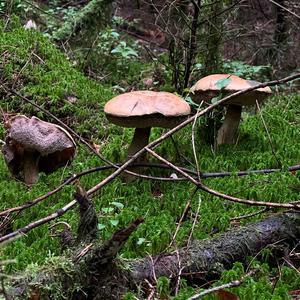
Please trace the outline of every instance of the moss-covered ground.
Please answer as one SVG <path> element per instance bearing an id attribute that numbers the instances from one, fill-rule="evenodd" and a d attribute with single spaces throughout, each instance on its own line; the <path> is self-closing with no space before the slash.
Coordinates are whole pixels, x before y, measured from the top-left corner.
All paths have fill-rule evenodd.
<path id="1" fill-rule="evenodd" d="M 54 114 L 84 137 L 98 145 L 101 153 L 113 162 L 119 162 L 125 159 L 126 153 L 133 131 L 108 124 L 103 112 L 103 105 L 114 95 L 110 87 L 102 85 L 86 77 L 45 37 L 33 30 L 26 31 L 15 20 L 7 25 L 2 24 L 0 34 L 0 83 L 8 89 L 12 88 L 26 96 Z M 272 153 L 269 141 L 259 114 L 245 112 L 241 123 L 238 144 L 220 147 L 216 152 L 199 138 L 199 129 L 196 133 L 196 146 L 200 170 L 204 172 L 229 171 L 234 174 L 230 177 L 205 180 L 206 184 L 217 190 L 238 197 L 276 202 L 287 202 L 299 199 L 300 183 L 300 174 L 286 171 L 288 166 L 299 164 L 300 154 L 300 95 L 285 93 L 272 96 L 262 108 L 262 113 L 271 136 L 276 158 Z M 98 192 L 93 198 L 99 217 L 99 227 L 102 240 L 109 238 L 114 231 L 124 226 L 137 217 L 144 217 L 145 221 L 130 238 L 119 256 L 126 258 L 134 258 L 162 252 L 170 242 L 184 208 L 195 188 L 187 182 L 173 183 L 138 180 L 126 185 L 118 178 Z M 199 191 L 194 197 L 190 214 L 181 227 L 176 238 L 177 246 L 184 245 L 189 235 L 193 222 L 193 217 L 199 205 L 199 218 L 193 231 L 193 238 L 204 239 L 237 225 L 231 222 L 231 218 L 255 212 L 261 208 L 230 203 Z M 31 190 L 11 177 L 1 154 L 0 161 L 0 210 L 19 205 L 40 196 L 59 185 L 64 179 L 74 173 L 104 164 L 83 146 L 78 148 L 78 153 L 72 165 L 47 176 L 41 175 L 38 183 Z M 288 299 L 288 292 L 300 286 L 299 274 L 294 270 L 283 265 L 279 261 L 276 267 L 254 261 L 261 266 L 262 272 L 253 278 L 249 278 L 242 286 L 232 291 L 244 299 Z M 44 225 L 33 230 L 23 237 L 0 249 L 1 259 L 15 258 L 18 262 L 9 266 L 5 272 L 24 270 L 29 264 L 43 264 L 47 258 L 61 254 L 58 241 L 50 237 L 48 225 Z M 169 139 L 156 149 L 164 157 L 182 166 L 195 169 L 191 140 L 191 126 L 173 135 L 176 145 Z M 16 229 L 53 212 L 73 199 L 74 186 L 66 186 L 63 190 L 39 204 L 15 216 L 13 227 Z M 53 121 L 47 116 L 7 92 L 2 86 L 0 90 L 1 107 L 4 112 L 16 112 L 37 116 L 45 120 Z M 267 175 L 235 176 L 234 172 L 240 170 L 274 168 L 281 167 L 283 171 Z M 110 170 L 85 176 L 79 181 L 87 190 L 108 175 Z M 244 271 L 239 263 L 233 269 L 225 273 L 223 277 L 217 284 L 241 277 Z M 78 213 L 75 208 L 59 219 L 68 222 L 75 230 L 78 219 Z M 182 289 L 177 299 L 185 299 L 196 291 L 182 283 Z M 148 170 L 148 174 L 170 177 L 171 171 Z M 156 129 L 152 132 L 151 140 L 160 136 L 164 130 Z M 238 226 L 265 216 L 261 215 L 243 220 Z M 0 130 L 1 139 L 4 140 L 4 129 L 2 124 Z"/>

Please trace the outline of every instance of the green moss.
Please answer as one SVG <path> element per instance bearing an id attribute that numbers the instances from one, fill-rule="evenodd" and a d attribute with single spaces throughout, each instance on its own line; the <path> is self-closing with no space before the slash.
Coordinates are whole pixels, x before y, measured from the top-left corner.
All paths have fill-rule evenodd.
<path id="1" fill-rule="evenodd" d="M 15 18 L 9 25 L 9 31 L 0 28 L 0 38 L 1 68 L 3 71 L 0 76 L 0 81 L 6 83 L 7 88 L 13 88 L 63 120 L 67 124 L 71 124 L 80 133 L 89 137 L 93 136 L 102 138 L 106 136 L 105 130 L 108 124 L 103 116 L 103 106 L 113 95 L 110 89 L 104 87 L 98 83 L 87 78 L 75 68 L 68 60 L 66 56 L 62 53 L 45 37 L 40 33 L 34 30 L 24 30 Z M 38 111 L 38 113 L 28 104 L 13 96 L 8 97 L 8 93 L 0 89 L 1 106 L 5 111 L 8 107 L 9 111 L 20 112 L 30 114 L 35 114 L 44 119 L 49 118 Z"/>

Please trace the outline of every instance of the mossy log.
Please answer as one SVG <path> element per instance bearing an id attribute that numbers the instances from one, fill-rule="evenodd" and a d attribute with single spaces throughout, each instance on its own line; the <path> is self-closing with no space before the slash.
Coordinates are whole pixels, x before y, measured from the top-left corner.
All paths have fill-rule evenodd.
<path id="1" fill-rule="evenodd" d="M 75 14 L 71 19 L 66 21 L 63 25 L 57 32 L 55 35 L 55 39 L 58 41 L 73 40 L 75 36 L 80 35 L 79 39 L 86 38 L 86 35 L 92 35 L 87 32 L 98 33 L 99 30 L 104 28 L 110 21 L 112 13 L 112 1 L 108 0 L 92 0 Z"/>
<path id="2" fill-rule="evenodd" d="M 180 268 L 183 268 L 181 273 L 186 274 L 196 274 L 194 275 L 189 275 L 187 279 L 192 282 L 206 281 L 212 278 L 216 278 L 226 269 L 230 268 L 234 262 L 245 262 L 246 258 L 250 256 L 254 256 L 261 250 L 269 245 L 282 241 L 291 244 L 298 243 L 300 236 L 300 214 L 291 212 L 272 216 L 262 221 L 252 223 L 244 227 L 234 228 L 219 236 L 208 240 L 198 241 L 194 241 L 190 247 L 181 249 L 178 253 L 172 253 L 159 255 L 151 259 L 147 258 L 130 263 L 132 280 L 137 283 L 140 283 L 146 279 L 151 282 L 153 281 L 153 274 L 155 273 L 156 277 L 165 276 L 171 278 L 176 278 Z M 178 259 L 181 260 L 179 265 Z"/>
<path id="3" fill-rule="evenodd" d="M 247 257 L 254 256 L 265 247 L 278 242 L 293 245 L 299 241 L 300 235 L 300 214 L 296 212 L 290 212 L 271 216 L 263 221 L 252 223 L 244 227 L 234 228 L 223 234 L 208 240 L 195 241 L 187 248 L 182 248 L 175 252 L 158 255 L 137 260 L 130 260 L 122 261 L 115 259 L 116 253 L 121 247 L 132 231 L 137 227 L 141 220 L 135 221 L 125 229 L 118 232 L 107 242 L 101 247 L 95 247 L 80 259 L 68 259 L 67 272 L 63 273 L 64 268 L 58 267 L 59 271 L 51 272 L 56 277 L 46 276 L 43 272 L 38 276 L 34 276 L 34 283 L 27 279 L 17 284 L 10 291 L 12 299 L 24 299 L 24 296 L 38 295 L 38 299 L 52 299 L 50 286 L 54 286 L 56 295 L 58 290 L 69 299 L 121 299 L 123 294 L 127 291 L 142 286 L 145 281 L 154 282 L 159 276 L 166 276 L 175 282 L 179 273 L 191 283 L 195 284 L 218 278 L 222 271 L 231 267 L 234 262 L 245 262 Z M 46 285 L 47 289 L 43 289 Z"/>

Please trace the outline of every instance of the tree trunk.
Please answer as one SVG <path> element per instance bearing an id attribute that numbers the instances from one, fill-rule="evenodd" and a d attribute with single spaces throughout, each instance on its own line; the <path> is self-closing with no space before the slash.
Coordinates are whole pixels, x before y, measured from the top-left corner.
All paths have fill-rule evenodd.
<path id="1" fill-rule="evenodd" d="M 141 220 L 135 221 L 127 228 L 118 232 L 107 242 L 101 247 L 96 247 L 80 260 L 69 260 L 68 273 L 62 274 L 63 269 L 58 267 L 58 272 L 51 272 L 51 276 L 45 275 L 42 271 L 39 276 L 34 276 L 34 284 L 28 280 L 23 280 L 9 291 L 12 299 L 24 299 L 25 294 L 37 294 L 40 298 L 34 299 L 50 299 L 49 288 L 54 281 L 56 288 L 61 285 L 61 293 L 69 299 L 120 299 L 125 292 L 143 284 L 146 280 L 153 282 L 161 276 L 166 276 L 175 282 L 181 268 L 181 276 L 194 284 L 206 282 L 213 279 L 217 279 L 224 270 L 231 267 L 234 262 L 244 262 L 248 256 L 254 256 L 261 250 L 269 245 L 280 242 L 290 243 L 292 246 L 298 242 L 300 237 L 300 215 L 296 211 L 272 216 L 262 221 L 250 224 L 244 227 L 234 228 L 223 234 L 209 240 L 196 241 L 188 248 L 182 248 L 176 252 L 163 254 L 138 260 L 120 261 L 116 262 L 113 258 L 133 230 L 137 227 Z M 60 285 L 54 280 L 61 280 Z"/>

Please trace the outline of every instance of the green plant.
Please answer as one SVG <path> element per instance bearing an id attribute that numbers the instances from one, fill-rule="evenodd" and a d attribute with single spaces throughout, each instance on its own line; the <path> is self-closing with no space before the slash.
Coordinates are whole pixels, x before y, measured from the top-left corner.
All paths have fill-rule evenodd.
<path id="1" fill-rule="evenodd" d="M 268 65 L 255 66 L 247 64 L 241 61 L 224 61 L 222 67 L 222 71 L 225 73 L 233 74 L 241 77 L 245 79 L 256 79 L 261 81 L 265 81 L 269 79 L 271 74 L 271 67 L 272 66 Z"/>
<path id="2" fill-rule="evenodd" d="M 118 55 L 125 59 L 129 59 L 133 58 L 138 57 L 138 53 L 131 47 L 127 45 L 125 41 L 121 41 L 112 51 L 111 49 L 111 53 L 114 54 Z"/>
<path id="3" fill-rule="evenodd" d="M 157 291 L 158 293 L 160 298 L 167 298 L 167 297 L 170 293 L 170 279 L 166 277 L 159 277 L 157 281 L 157 287 L 156 285 Z"/>

